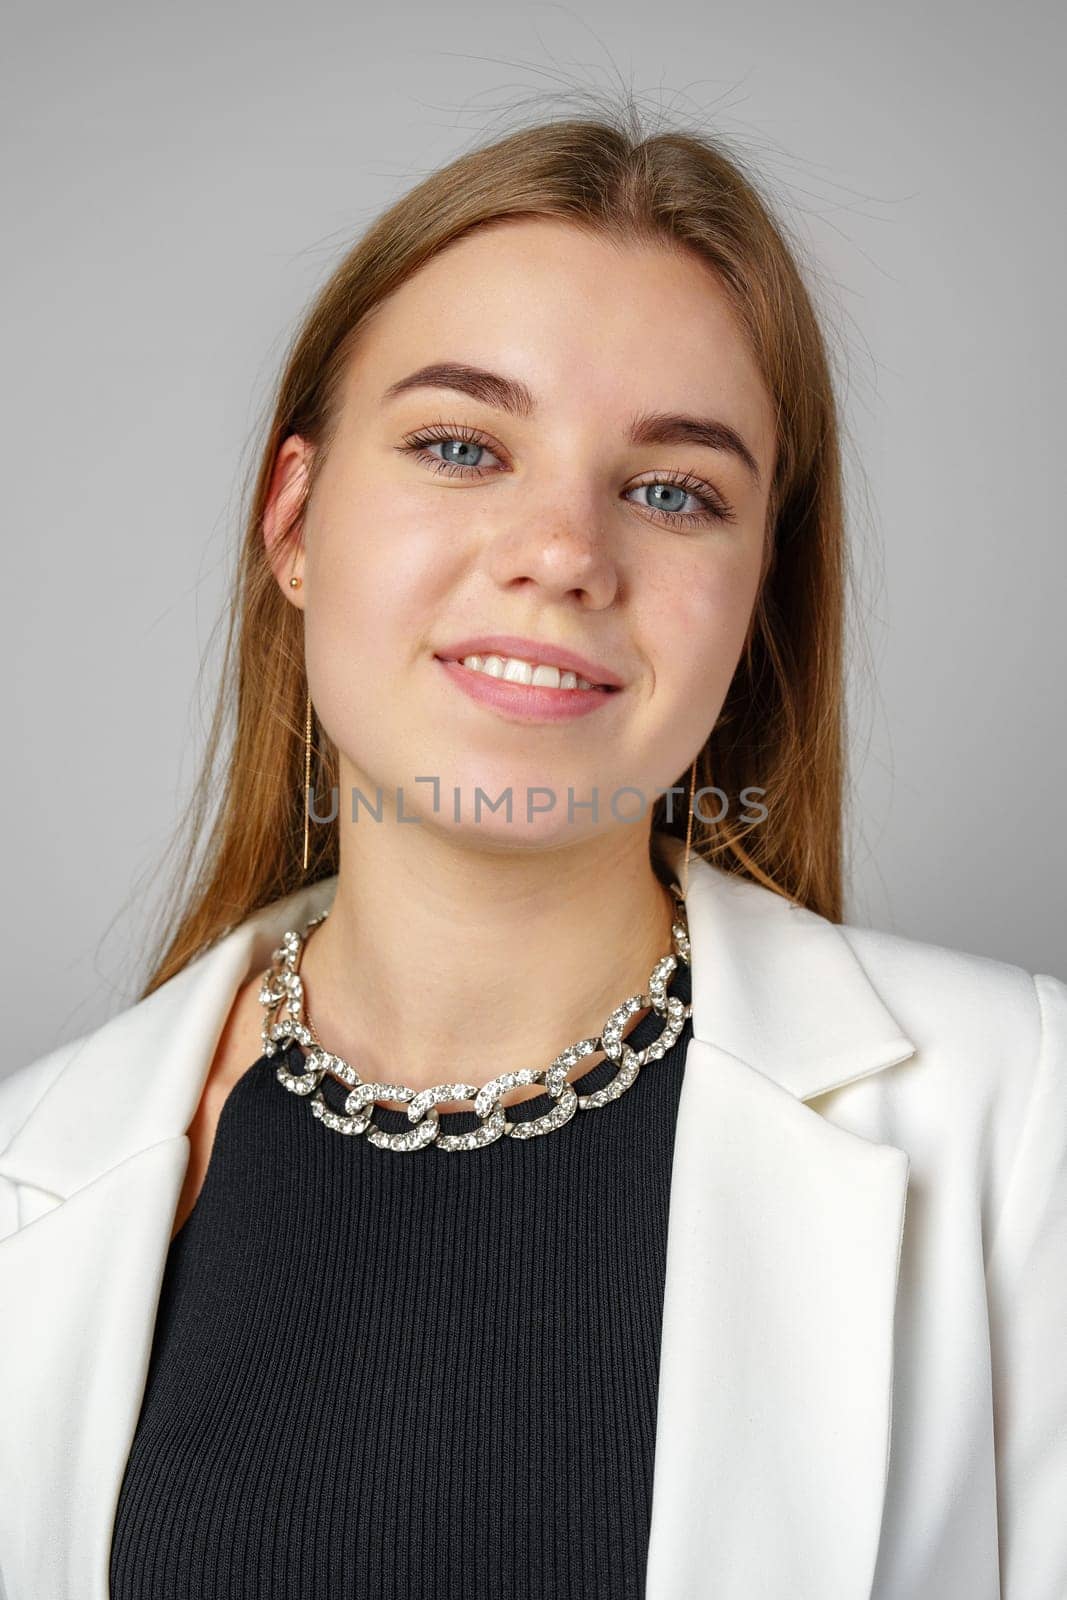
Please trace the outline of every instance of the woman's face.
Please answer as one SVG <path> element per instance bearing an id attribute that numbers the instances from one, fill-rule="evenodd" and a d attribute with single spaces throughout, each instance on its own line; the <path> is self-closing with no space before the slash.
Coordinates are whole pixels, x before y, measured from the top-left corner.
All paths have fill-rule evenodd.
<path id="1" fill-rule="evenodd" d="M 340 751 L 341 822 L 350 817 L 352 786 L 389 815 L 402 785 L 404 816 L 492 845 L 560 846 L 631 822 L 645 837 L 655 797 L 684 774 L 718 717 L 743 645 L 757 591 L 775 441 L 771 402 L 723 292 L 707 267 L 661 248 L 610 245 L 555 221 L 521 219 L 471 234 L 435 257 L 376 310 L 347 374 L 339 428 L 305 512 L 301 549 L 276 556 L 275 573 L 288 600 L 304 609 L 308 679 L 317 717 Z M 553 647 L 573 651 L 620 685 L 614 692 L 533 691 L 444 661 L 484 634 L 519 636 L 531 644 L 476 653 L 543 661 Z M 304 441 L 293 435 L 279 452 L 266 524 L 268 545 L 303 488 Z M 404 383 L 425 368 L 446 366 L 496 375 Z M 662 425 L 669 416 L 701 423 Z"/>

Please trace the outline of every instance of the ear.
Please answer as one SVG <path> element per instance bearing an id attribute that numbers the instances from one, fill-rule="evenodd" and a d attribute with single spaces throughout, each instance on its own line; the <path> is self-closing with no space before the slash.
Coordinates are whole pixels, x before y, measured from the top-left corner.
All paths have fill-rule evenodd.
<path id="1" fill-rule="evenodd" d="M 262 520 L 262 528 L 270 566 L 287 599 L 299 609 L 304 609 L 304 594 L 301 586 L 291 586 L 290 577 L 304 577 L 305 543 L 303 535 L 303 508 L 306 500 L 312 452 L 306 441 L 297 435 L 289 435 L 281 446 L 276 457 Z"/>

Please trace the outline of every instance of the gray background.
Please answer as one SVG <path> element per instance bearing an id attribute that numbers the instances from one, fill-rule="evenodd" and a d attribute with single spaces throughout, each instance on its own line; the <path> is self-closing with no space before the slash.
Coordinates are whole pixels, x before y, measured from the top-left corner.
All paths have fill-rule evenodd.
<path id="1" fill-rule="evenodd" d="M 513 11 L 496 1 L 462 6 L 8 6 L 3 69 L 3 414 L 7 661 L 14 688 L 5 793 L 8 1071 L 128 1005 L 158 883 L 152 873 L 192 785 L 212 683 L 212 630 L 227 590 L 242 481 L 282 352 L 301 310 L 356 233 L 403 189 L 460 150 L 528 115 L 577 109 L 573 90 L 631 88 L 648 111 L 720 136 L 756 164 L 804 242 L 834 336 L 846 414 L 861 631 L 853 639 L 852 732 L 855 795 L 849 919 L 1067 977 L 1064 709 L 1064 384 L 1063 34 L 1050 5 L 865 7 L 812 3 L 536 5 Z"/>

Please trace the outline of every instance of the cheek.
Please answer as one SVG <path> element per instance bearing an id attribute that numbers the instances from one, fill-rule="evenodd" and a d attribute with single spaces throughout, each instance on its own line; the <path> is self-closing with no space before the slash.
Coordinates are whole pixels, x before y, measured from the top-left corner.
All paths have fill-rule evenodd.
<path id="1" fill-rule="evenodd" d="M 737 559 L 720 559 L 688 566 L 682 579 L 659 582 L 654 591 L 656 616 L 652 625 L 660 643 L 654 653 L 661 664 L 659 675 L 691 692 L 695 683 L 726 688 L 740 654 L 758 589 L 758 558 L 737 552 Z"/>
<path id="2" fill-rule="evenodd" d="M 358 490 L 353 482 L 332 495 L 330 504 L 321 505 L 315 526 L 309 530 L 307 633 L 318 636 L 323 656 L 329 647 L 349 669 L 357 664 L 372 676 L 414 655 L 424 647 L 439 596 L 447 589 L 451 571 L 449 540 L 427 515 L 418 495 L 387 488 Z"/>

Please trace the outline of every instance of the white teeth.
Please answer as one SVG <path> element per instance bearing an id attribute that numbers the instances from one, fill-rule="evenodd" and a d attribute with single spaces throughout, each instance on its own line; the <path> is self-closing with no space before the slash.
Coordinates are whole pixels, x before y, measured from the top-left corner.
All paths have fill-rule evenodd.
<path id="1" fill-rule="evenodd" d="M 563 671 L 553 666 L 528 662 L 518 658 L 505 658 L 495 655 L 483 657 L 475 654 L 463 658 L 462 663 L 467 669 L 483 672 L 491 676 L 519 684 L 567 689 L 591 689 L 595 685 L 570 671 Z"/>

